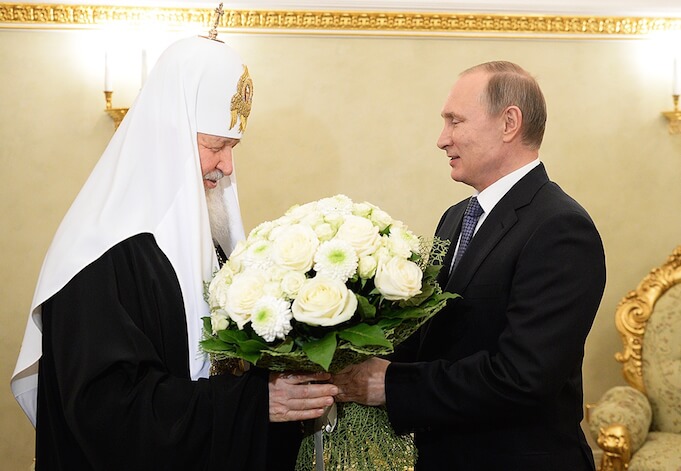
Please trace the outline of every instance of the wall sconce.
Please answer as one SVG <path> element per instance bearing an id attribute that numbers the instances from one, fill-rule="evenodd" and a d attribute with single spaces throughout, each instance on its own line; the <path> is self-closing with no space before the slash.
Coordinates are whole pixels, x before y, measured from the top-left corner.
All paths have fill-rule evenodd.
<path id="1" fill-rule="evenodd" d="M 130 108 L 112 108 L 112 91 L 104 91 L 106 105 L 105 110 L 114 122 L 115 129 L 117 129 L 125 116 L 129 109 Z"/>
<path id="2" fill-rule="evenodd" d="M 681 93 L 681 71 L 679 68 L 681 64 L 677 56 L 674 56 L 673 64 L 672 85 L 673 111 L 662 112 L 668 122 L 668 129 L 670 134 L 681 134 L 681 111 L 678 110 L 679 97 Z"/>
<path id="3" fill-rule="evenodd" d="M 679 94 L 672 94 L 674 108 L 673 111 L 668 111 L 662 113 L 668 121 L 668 129 L 670 134 L 681 134 L 681 112 L 678 108 L 679 100 Z"/>
<path id="4" fill-rule="evenodd" d="M 110 73 L 108 52 L 105 52 L 104 57 L 104 66 L 105 64 L 104 76 L 105 110 L 114 122 L 115 130 L 117 129 L 130 108 L 114 108 L 112 105 L 113 88 Z M 141 86 L 143 86 L 147 77 L 147 53 L 146 49 L 143 49 L 141 55 Z"/>

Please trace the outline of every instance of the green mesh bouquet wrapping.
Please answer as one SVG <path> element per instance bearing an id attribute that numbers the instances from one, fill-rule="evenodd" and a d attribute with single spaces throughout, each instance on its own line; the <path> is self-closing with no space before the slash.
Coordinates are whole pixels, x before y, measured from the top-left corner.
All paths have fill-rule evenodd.
<path id="1" fill-rule="evenodd" d="M 259 224 L 235 249 L 227 261 L 206 286 L 206 298 L 212 314 L 204 319 L 204 337 L 200 347 L 215 360 L 238 359 L 274 371 L 329 371 L 333 373 L 370 357 L 390 354 L 399 343 L 406 339 L 456 295 L 443 292 L 435 281 L 449 241 L 426 241 L 416 236 L 402 223 L 371 203 L 355 203 L 343 194 L 290 208 L 281 218 Z M 324 432 L 324 469 L 343 470 L 399 470 L 413 466 L 415 454 L 411 436 L 396 436 L 383 409 L 353 404 L 339 404 L 337 425 L 332 432 Z M 312 470 L 316 459 L 311 440 L 304 440 L 296 468 L 301 471 Z"/>

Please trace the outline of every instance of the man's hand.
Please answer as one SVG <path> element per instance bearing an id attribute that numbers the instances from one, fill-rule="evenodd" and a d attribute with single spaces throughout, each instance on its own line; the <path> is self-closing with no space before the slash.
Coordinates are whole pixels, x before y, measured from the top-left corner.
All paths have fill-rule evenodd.
<path id="1" fill-rule="evenodd" d="M 269 380 L 269 421 L 274 422 L 280 422 L 313 419 L 320 417 L 324 412 L 325 408 L 333 404 L 335 396 L 338 392 L 338 388 L 334 385 L 327 383 L 315 383 L 322 381 L 328 381 L 331 376 L 327 373 L 306 374 L 270 373 Z"/>
<path id="2" fill-rule="evenodd" d="M 332 383 L 338 386 L 339 392 L 335 399 L 340 402 L 355 402 L 366 405 L 373 406 L 384 405 L 386 401 L 385 394 L 385 376 L 387 368 L 390 362 L 386 360 L 377 358 L 372 358 L 364 362 L 356 365 L 351 365 L 332 377 Z"/>

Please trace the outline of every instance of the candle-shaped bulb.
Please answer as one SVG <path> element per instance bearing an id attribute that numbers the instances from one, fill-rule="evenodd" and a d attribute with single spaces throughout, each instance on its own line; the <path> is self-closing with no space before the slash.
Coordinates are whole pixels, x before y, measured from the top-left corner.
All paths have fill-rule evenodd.
<path id="1" fill-rule="evenodd" d="M 141 87 L 143 87 L 147 77 L 147 53 L 146 49 L 142 49 L 141 56 Z"/>
<path id="2" fill-rule="evenodd" d="M 110 71 L 109 64 L 108 52 L 105 51 L 104 56 L 104 91 L 112 91 L 112 87 Z"/>
<path id="3" fill-rule="evenodd" d="M 681 94 L 681 74 L 679 68 L 681 64 L 677 55 L 676 57 L 675 55 L 673 63 L 673 80 L 672 95 L 677 95 Z"/>

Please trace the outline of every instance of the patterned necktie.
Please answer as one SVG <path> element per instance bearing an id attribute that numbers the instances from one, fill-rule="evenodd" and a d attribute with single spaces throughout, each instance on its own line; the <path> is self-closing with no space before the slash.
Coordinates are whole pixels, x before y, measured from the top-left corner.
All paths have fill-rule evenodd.
<path id="1" fill-rule="evenodd" d="M 484 212 L 474 195 L 470 200 L 464 214 L 461 233 L 461 236 L 458 249 L 455 256 L 452 266 L 451 271 L 455 269 L 457 265 L 467 248 L 473 236 L 474 231 L 479 218 Z"/>

